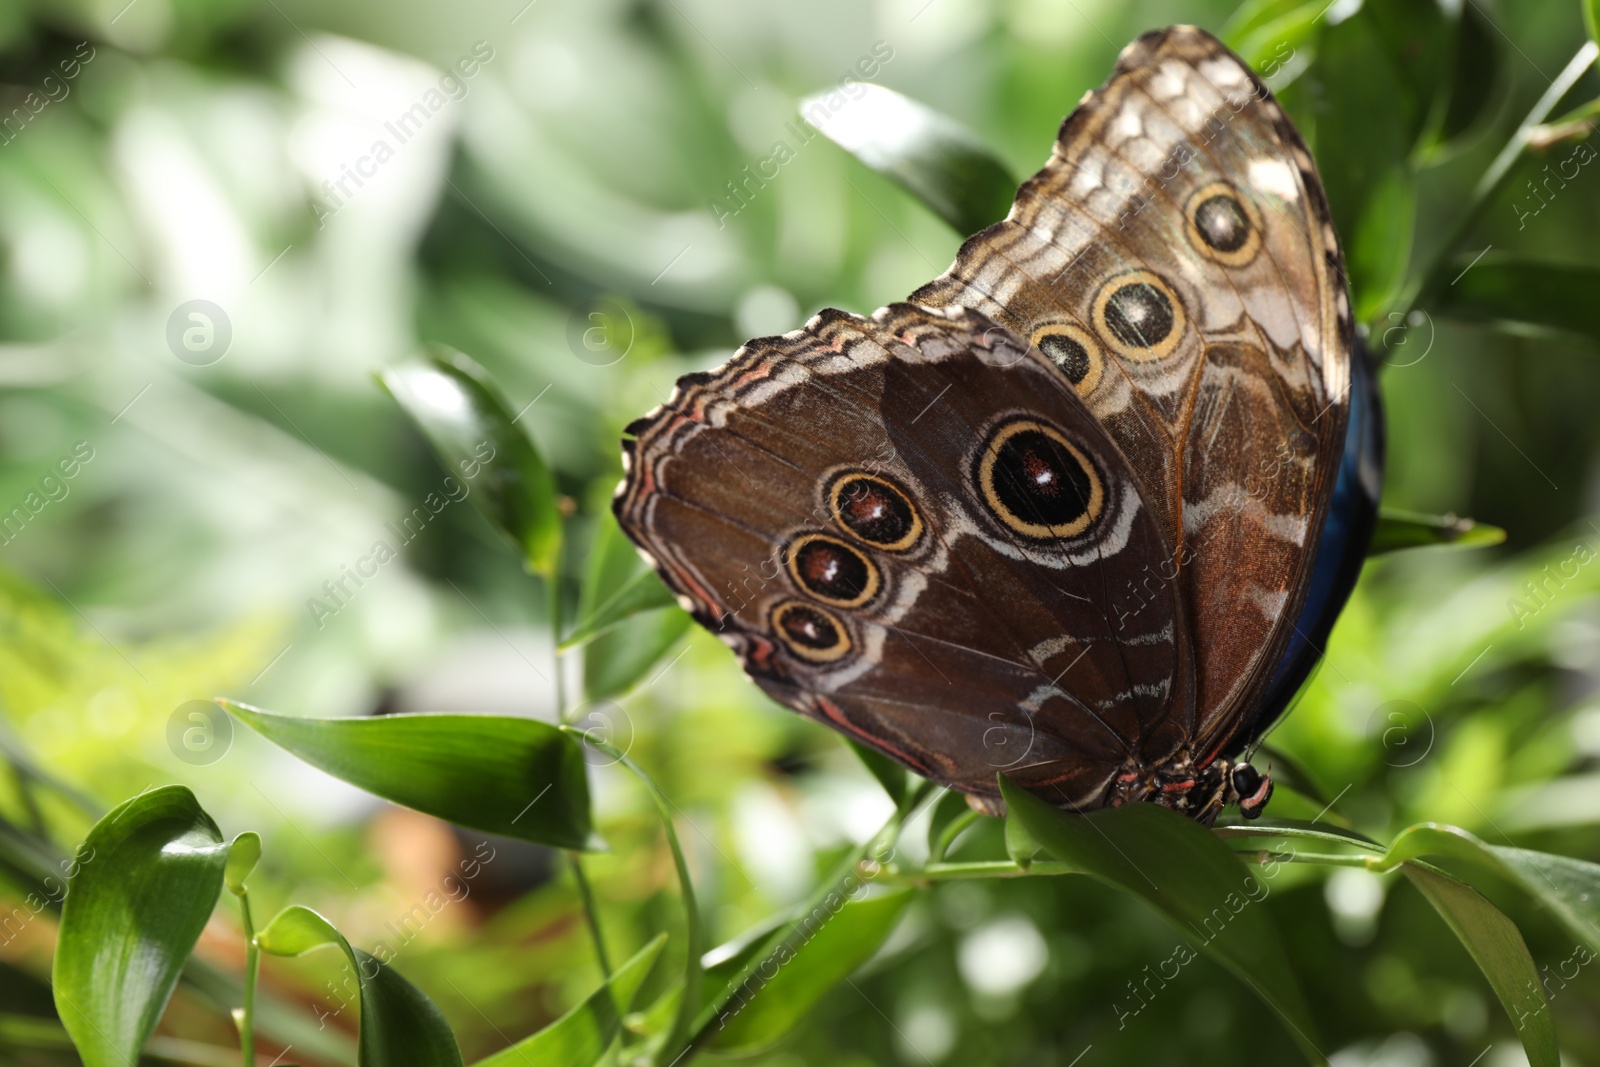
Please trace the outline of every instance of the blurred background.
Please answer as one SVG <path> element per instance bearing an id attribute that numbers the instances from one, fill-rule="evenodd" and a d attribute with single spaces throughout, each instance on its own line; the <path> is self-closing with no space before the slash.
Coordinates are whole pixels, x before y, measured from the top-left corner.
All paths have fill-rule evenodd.
<path id="1" fill-rule="evenodd" d="M 188 706 L 218 693 L 294 715 L 458 709 L 551 717 L 551 639 L 541 590 L 473 508 L 448 501 L 375 577 L 348 576 L 446 476 L 372 374 L 439 341 L 466 351 L 494 374 L 576 509 L 565 596 L 575 605 L 586 543 L 620 475 L 619 432 L 686 372 L 721 363 L 745 337 L 789 330 L 826 305 L 867 313 L 943 271 L 962 235 L 795 119 L 797 99 L 864 75 L 962 120 L 1022 177 L 1043 164 L 1059 122 L 1137 32 L 1183 20 L 1218 31 L 1306 5 L 1144 0 L 830 0 L 802 5 L 724 0 L 401 0 L 3 0 L 0 34 L 0 722 L 13 776 L 0 774 L 4 842 L 51 840 L 64 855 L 101 810 L 155 783 L 187 783 L 229 835 L 253 827 L 267 842 L 255 889 L 264 914 L 291 900 L 321 909 L 358 945 L 403 936 L 396 966 L 443 1007 L 470 1062 L 556 1017 L 598 982 L 575 888 L 559 854 L 466 832 L 383 804 Z M 1312 817 L 1323 803 L 1380 839 L 1423 818 L 1461 824 L 1486 838 L 1600 860 L 1600 598 L 1596 339 L 1395 313 L 1397 274 L 1430 256 L 1505 138 L 1585 39 L 1574 0 L 1335 3 L 1286 41 L 1273 82 L 1315 148 L 1370 287 L 1357 302 L 1389 343 L 1387 505 L 1473 516 L 1510 532 L 1501 548 L 1410 551 L 1370 563 L 1318 676 L 1270 744 L 1303 767 L 1310 799 L 1283 794 L 1274 813 Z M 1202 958 L 1131 1017 L 1128 985 L 1174 951 L 1176 935 L 1143 907 L 1078 878 L 953 883 L 921 896 L 882 953 L 758 1064 L 1297 1063 L 1293 1042 L 1244 987 Z M 714 944 L 800 898 L 832 857 L 879 826 L 890 802 L 832 734 L 764 701 L 720 645 L 670 609 L 612 639 L 624 655 L 573 693 L 598 729 L 656 776 L 677 810 Z M 1511 1027 L 1462 948 L 1403 879 L 1295 868 L 1276 881 L 1270 904 L 1338 1067 L 1525 1063 Z M 599 816 L 613 850 L 590 865 L 616 956 L 675 923 L 673 873 L 646 795 L 615 767 L 593 768 Z M 1574 152 L 1569 142 L 1529 161 L 1462 246 L 1600 267 L 1600 166 L 1545 182 Z M 1496 898 L 1520 924 L 1548 983 L 1568 1063 L 1600 1065 L 1600 967 L 1573 967 L 1571 938 L 1508 891 Z M 53 921 L 47 913 L 0 934 L 0 1062 L 74 1062 L 16 1018 L 46 1016 Z M 267 964 L 264 987 L 307 1010 L 328 1044 L 295 1060 L 339 1063 L 355 1024 L 332 957 Z M 224 1048 L 234 1041 L 227 1014 L 186 986 L 162 1033 Z M 493 852 L 468 896 L 399 931 L 461 859 Z M 207 961 L 236 973 L 243 953 L 231 916 L 220 914 L 201 943 Z M 14 775 L 50 775 L 82 794 L 33 811 Z M 33 888 L 9 852 L 0 872 L 0 911 L 11 911 Z M 1438 66 L 1430 19 L 1464 27 L 1455 65 Z M 994 825 L 964 837 L 956 856 L 1004 856 Z M 1597 95 L 1591 71 L 1571 100 Z"/>

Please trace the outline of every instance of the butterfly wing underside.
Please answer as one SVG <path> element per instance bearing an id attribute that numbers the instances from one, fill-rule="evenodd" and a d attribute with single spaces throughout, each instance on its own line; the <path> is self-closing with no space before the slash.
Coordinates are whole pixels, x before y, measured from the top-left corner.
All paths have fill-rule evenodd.
<path id="1" fill-rule="evenodd" d="M 614 505 L 618 518 L 690 612 L 736 651 L 749 675 L 773 698 L 887 753 L 936 781 L 978 796 L 994 796 L 1000 770 L 1066 806 L 1096 807 L 1117 770 L 1137 758 L 1172 754 L 1192 730 L 1189 658 L 1177 620 L 1179 590 L 1169 582 L 1137 619 L 1117 628 L 1110 597 L 1147 563 L 1171 558 L 1171 548 L 1124 457 L 1048 359 L 979 314 L 895 305 L 868 319 L 829 310 L 795 333 L 751 342 L 719 370 L 684 378 L 668 403 L 630 427 L 629 471 Z"/>
<path id="2" fill-rule="evenodd" d="M 1265 688 L 1294 628 L 1336 474 L 1347 418 L 1352 328 L 1341 255 L 1319 178 L 1298 133 L 1259 79 L 1214 37 L 1191 26 L 1146 34 L 1124 50 L 1110 79 L 1066 118 L 1047 166 L 1022 185 L 1008 218 L 967 240 L 950 270 L 909 298 L 924 306 L 959 305 L 979 310 L 1044 349 L 1078 391 L 1152 493 L 1150 502 L 1169 541 L 1191 633 L 1196 673 L 1196 761 L 1202 764 L 1222 751 Z M 1148 581 L 1134 581 L 1113 599 L 1117 616 L 1137 618 L 1146 608 Z"/>

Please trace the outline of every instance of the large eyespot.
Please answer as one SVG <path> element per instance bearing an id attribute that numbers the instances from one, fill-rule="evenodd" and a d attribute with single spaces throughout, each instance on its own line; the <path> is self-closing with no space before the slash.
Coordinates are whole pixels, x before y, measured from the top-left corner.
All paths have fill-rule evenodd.
<path id="1" fill-rule="evenodd" d="M 838 476 L 830 487 L 828 497 L 830 511 L 839 524 L 867 544 L 887 551 L 900 552 L 914 547 L 923 535 L 924 525 L 908 494 L 894 483 L 879 475 L 851 472 Z"/>
<path id="2" fill-rule="evenodd" d="M 783 601 L 772 610 L 771 619 L 773 628 L 788 650 L 802 659 L 818 664 L 835 662 L 847 654 L 853 645 L 844 625 L 836 616 L 824 609 L 797 600 Z"/>
<path id="3" fill-rule="evenodd" d="M 1186 318 L 1181 302 L 1164 280 L 1152 272 L 1140 270 L 1118 276 L 1105 284 L 1096 297 L 1093 307 L 1093 320 L 1098 333 L 1120 355 L 1136 361 L 1163 359 L 1176 348 L 1184 333 Z"/>
<path id="4" fill-rule="evenodd" d="M 1034 540 L 1057 540 L 1078 536 L 1100 517 L 1105 505 L 1104 483 L 1084 452 L 1053 427 L 1033 419 L 1020 418 L 999 426 L 977 458 L 974 474 L 981 497 L 993 515 L 1014 532 Z"/>
<path id="5" fill-rule="evenodd" d="M 867 603 L 876 595 L 880 586 L 878 569 L 863 553 L 841 540 L 822 534 L 805 534 L 793 541 L 785 551 L 786 566 L 792 578 L 802 590 L 826 603 L 841 607 L 858 607 Z"/>
<path id="6" fill-rule="evenodd" d="M 1049 323 L 1034 330 L 1030 339 L 1066 376 L 1081 396 L 1089 396 L 1100 381 L 1103 368 L 1103 356 L 1101 346 L 1088 331 L 1076 325 L 1064 323 Z"/>
<path id="7" fill-rule="evenodd" d="M 1199 252 L 1224 265 L 1236 267 L 1250 263 L 1261 247 L 1261 220 L 1254 206 L 1228 183 L 1219 181 L 1207 184 L 1190 196 L 1185 210 L 1187 235 L 1192 246 Z"/>

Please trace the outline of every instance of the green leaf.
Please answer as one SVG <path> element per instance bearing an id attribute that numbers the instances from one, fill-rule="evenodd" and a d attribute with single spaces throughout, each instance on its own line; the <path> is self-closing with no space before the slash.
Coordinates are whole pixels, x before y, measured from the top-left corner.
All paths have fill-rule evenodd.
<path id="1" fill-rule="evenodd" d="M 1600 45 L 1600 0 L 1583 0 L 1583 11 L 1585 26 L 1590 40 Z"/>
<path id="2" fill-rule="evenodd" d="M 688 630 L 691 620 L 687 613 L 674 606 L 670 608 L 638 614 L 624 620 L 591 640 L 584 650 L 584 691 L 588 700 L 608 698 L 628 691 L 650 674 L 664 654 L 678 642 Z"/>
<path id="3" fill-rule="evenodd" d="M 391 801 L 469 828 L 560 848 L 585 849 L 594 847 L 585 761 L 580 742 L 551 725 L 531 719 L 500 716 L 448 714 L 415 714 L 328 719 L 285 716 L 223 699 L 219 703 L 264 737 L 328 774 Z"/>
<path id="4" fill-rule="evenodd" d="M 905 767 L 887 756 L 852 738 L 846 738 L 846 743 L 885 790 L 898 808 L 903 804 L 909 788 L 908 776 Z"/>
<path id="5" fill-rule="evenodd" d="M 1540 979 L 1539 972 L 1516 925 L 1467 884 L 1424 866 L 1408 863 L 1401 870 L 1438 911 L 1480 967 L 1513 1022 L 1526 1051 L 1530 1067 L 1559 1067 L 1560 1059 L 1553 1021 Z"/>
<path id="6" fill-rule="evenodd" d="M 1540 334 L 1564 334 L 1600 340 L 1600 301 L 1594 298 L 1600 290 L 1600 267 L 1576 264 L 1559 264 L 1512 257 L 1486 256 L 1475 263 L 1468 257 L 1458 261 L 1456 280 L 1439 292 L 1434 310 L 1460 320 L 1485 322 L 1513 332 Z M 1526 197 L 1512 205 L 1531 218 L 1533 204 Z"/>
<path id="7" fill-rule="evenodd" d="M 559 552 L 561 526 L 555 483 L 551 471 L 482 368 L 461 353 L 435 345 L 432 361 L 404 363 L 382 371 L 380 381 L 427 437 L 441 465 L 466 488 L 475 506 L 520 552 L 529 571 L 547 577 L 553 572 Z"/>
<path id="8" fill-rule="evenodd" d="M 229 850 L 217 826 L 186 787 L 168 786 L 137 795 L 106 814 L 88 833 L 63 906 L 52 978 L 56 1009 L 86 1067 L 132 1066 L 160 1019 L 184 964 L 217 903 Z"/>
<path id="9" fill-rule="evenodd" d="M 1154 804 L 1134 803 L 1077 816 L 1054 808 L 1000 776 L 1000 783 L 1009 811 L 1008 822 L 1015 820 L 1054 857 L 1119 890 L 1144 898 L 1183 934 L 1239 978 L 1276 1011 L 1313 1063 L 1325 1062 L 1316 1047 L 1315 1027 L 1278 935 L 1265 909 L 1259 906 L 1272 887 L 1252 873 L 1220 839 L 1194 821 Z"/>
<path id="10" fill-rule="evenodd" d="M 872 169 L 894 180 L 965 237 L 1005 218 L 1019 186 L 1006 167 L 969 130 L 951 118 L 882 86 L 864 83 L 855 87 L 862 94 L 841 104 L 829 99 L 838 95 L 836 89 L 809 97 L 799 103 L 801 115 L 821 132 Z"/>
<path id="11" fill-rule="evenodd" d="M 1237 9 L 1222 32 L 1223 41 L 1264 78 L 1270 78 L 1287 65 L 1299 50 L 1314 47 L 1315 37 L 1327 8 L 1326 0 L 1252 0 Z"/>
<path id="12" fill-rule="evenodd" d="M 278 956 L 297 956 L 327 945 L 341 949 L 355 974 L 360 994 L 359 1067 L 461 1067 L 462 1060 L 453 1034 L 443 1016 L 433 1002 L 390 967 L 363 950 L 354 948 L 326 919 L 311 909 L 296 905 L 285 908 L 259 933 L 257 940 L 262 950 Z"/>
<path id="13" fill-rule="evenodd" d="M 941 862 L 962 831 L 977 817 L 977 813 L 967 804 L 965 794 L 951 790 L 944 793 L 934 805 L 930 818 L 927 837 L 929 850 L 929 862 Z"/>
<path id="14" fill-rule="evenodd" d="M 1501 80 L 1501 36 L 1477 3 L 1463 4 L 1455 20 L 1451 80 L 1447 102 L 1439 133 L 1443 139 L 1455 138 L 1470 130 L 1490 112 L 1489 105 Z"/>
<path id="15" fill-rule="evenodd" d="M 1404 284 L 1411 250 L 1416 208 L 1415 183 L 1405 167 L 1396 166 L 1383 175 L 1370 190 L 1366 206 L 1347 247 L 1347 271 L 1355 301 L 1354 314 L 1357 321 L 1370 321 L 1388 307 L 1397 297 Z"/>
<path id="16" fill-rule="evenodd" d="M 815 910 L 793 921 L 788 933 L 800 935 L 798 945 L 786 939 L 760 963 L 750 981 L 723 1007 L 713 1044 L 723 1051 L 749 1052 L 770 1046 L 795 1026 L 829 990 L 845 980 L 883 946 L 913 895 L 906 889 L 850 902 L 842 892 Z M 749 947 L 743 952 L 733 953 L 708 972 L 708 979 L 732 980 L 755 956 Z M 772 939 L 751 938 L 752 948 L 769 947 Z"/>
<path id="17" fill-rule="evenodd" d="M 620 967 L 607 984 L 544 1029 L 478 1062 L 474 1067 L 588 1067 L 600 1061 L 621 1031 L 621 1015 L 628 1011 L 638 990 L 666 943 L 666 934 L 660 934 Z"/>
<path id="18" fill-rule="evenodd" d="M 1505 540 L 1506 532 L 1502 528 L 1453 515 L 1434 516 L 1383 507 L 1368 553 L 1372 556 L 1405 549 L 1454 544 L 1459 547 L 1475 547 L 1499 544 Z"/>
<path id="19" fill-rule="evenodd" d="M 236 895 L 242 895 L 245 890 L 245 881 L 254 870 L 260 859 L 262 849 L 260 836 L 252 831 L 245 831 L 235 837 L 230 846 L 224 870 L 224 884 L 230 892 Z"/>
<path id="20" fill-rule="evenodd" d="M 656 573 L 644 561 L 613 518 L 608 515 L 601 519 L 590 551 L 587 571 L 580 597 L 579 621 L 561 643 L 563 650 L 581 645 L 626 619 L 646 611 L 674 606 L 675 599 Z"/>
<path id="21" fill-rule="evenodd" d="M 1395 839 L 1378 869 L 1387 871 L 1400 863 L 1426 856 L 1455 858 L 1504 877 L 1546 907 L 1574 935 L 1600 952 L 1600 864 L 1515 847 L 1490 845 L 1459 827 L 1424 822 L 1407 828 Z"/>

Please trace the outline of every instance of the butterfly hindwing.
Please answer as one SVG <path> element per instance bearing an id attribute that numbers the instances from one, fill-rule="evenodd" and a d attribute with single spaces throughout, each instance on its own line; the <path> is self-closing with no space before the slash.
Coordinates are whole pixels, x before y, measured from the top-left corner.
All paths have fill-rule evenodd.
<path id="1" fill-rule="evenodd" d="M 1124 457 L 1042 354 L 978 314 L 895 305 L 868 319 L 828 311 L 794 334 L 751 342 L 720 370 L 684 380 L 668 404 L 635 425 L 630 471 L 615 505 L 619 519 L 697 618 L 734 647 L 749 674 L 776 699 L 873 745 L 949 786 L 992 797 L 999 769 L 1071 806 L 1096 807 L 1115 773 L 1130 762 L 1168 757 L 1190 732 L 1190 664 L 1179 625 L 1176 584 L 1150 582 L 1142 604 L 1113 610 L 1113 594 L 1171 552 Z"/>

